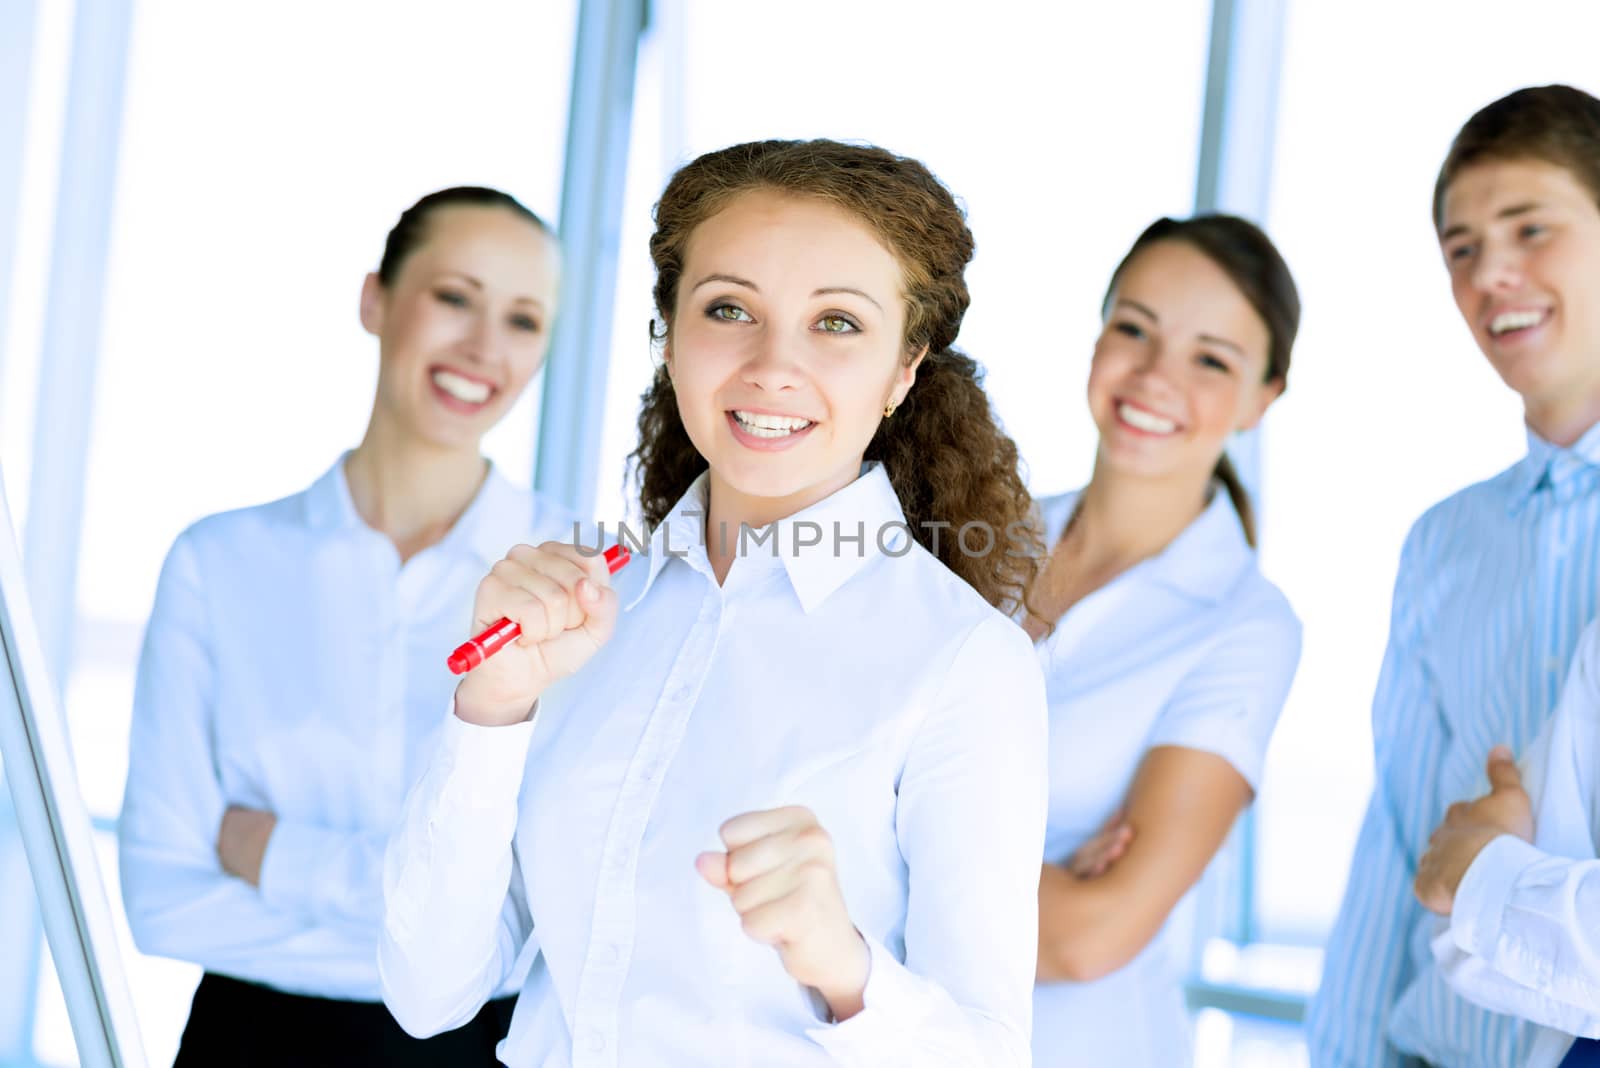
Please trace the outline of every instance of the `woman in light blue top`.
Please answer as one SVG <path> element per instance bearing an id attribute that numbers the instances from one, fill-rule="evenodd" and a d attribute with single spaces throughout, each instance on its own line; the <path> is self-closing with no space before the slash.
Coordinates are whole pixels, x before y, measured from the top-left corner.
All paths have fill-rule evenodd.
<path id="1" fill-rule="evenodd" d="M 1112 277 L 1088 383 L 1088 399 L 1100 436 L 1093 476 L 1084 490 L 1041 501 L 1049 557 L 1032 592 L 1027 622 L 1046 674 L 1050 719 L 1050 803 L 1040 894 L 1040 941 L 1033 1050 L 1037 1065 L 1175 1066 L 1190 1059 L 1182 981 L 1187 956 L 1181 937 L 1183 904 L 1258 786 L 1265 750 L 1298 662 L 1301 629 L 1284 596 L 1257 571 L 1250 503 L 1223 451 L 1229 435 L 1254 427 L 1284 388 L 1300 305 L 1289 270 L 1264 234 L 1244 220 L 1213 214 L 1184 221 L 1160 220 L 1143 233 Z"/>
<path id="2" fill-rule="evenodd" d="M 542 221 L 508 194 L 475 186 L 432 192 L 401 215 L 360 294 L 360 322 L 377 341 L 379 375 L 365 437 L 306 490 L 281 500 L 204 518 L 179 535 L 163 568 L 140 662 L 130 741 L 130 765 L 119 832 L 122 891 L 133 938 L 144 953 L 190 961 L 204 968 L 179 1048 L 178 1066 L 489 1065 L 508 1024 L 514 983 L 464 1027 L 425 1043 L 408 1037 L 382 1006 L 377 961 L 384 843 L 437 730 L 437 710 L 455 684 L 442 659 L 469 619 L 472 592 L 484 568 L 517 539 L 572 536 L 566 509 L 508 481 L 481 453 L 482 438 L 505 416 L 544 361 L 559 289 L 560 246 Z"/>

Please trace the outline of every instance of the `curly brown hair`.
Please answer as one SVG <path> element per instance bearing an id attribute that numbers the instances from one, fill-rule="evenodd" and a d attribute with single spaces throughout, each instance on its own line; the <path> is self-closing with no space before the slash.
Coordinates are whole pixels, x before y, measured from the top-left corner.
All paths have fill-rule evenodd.
<path id="1" fill-rule="evenodd" d="M 703 155 L 677 171 L 658 202 L 650 248 L 656 271 L 655 306 L 669 332 L 687 246 L 694 229 L 743 193 L 762 190 L 818 199 L 846 210 L 866 223 L 891 251 L 901 267 L 906 315 L 903 345 L 907 364 L 926 349 L 914 384 L 901 406 L 878 426 L 864 459 L 883 463 L 916 540 L 993 605 L 1009 612 L 1022 605 L 1037 573 L 1042 547 L 1033 506 L 1020 471 L 1018 450 L 992 412 L 977 362 L 952 347 L 971 299 L 963 273 L 974 252 L 973 238 L 954 196 L 922 163 L 875 147 L 824 140 L 744 143 Z M 638 446 L 630 461 L 645 523 L 654 528 L 706 467 L 683 426 L 670 377 L 660 368 L 642 399 Z M 957 534 L 970 524 L 986 525 L 997 548 L 977 556 L 962 550 Z"/>

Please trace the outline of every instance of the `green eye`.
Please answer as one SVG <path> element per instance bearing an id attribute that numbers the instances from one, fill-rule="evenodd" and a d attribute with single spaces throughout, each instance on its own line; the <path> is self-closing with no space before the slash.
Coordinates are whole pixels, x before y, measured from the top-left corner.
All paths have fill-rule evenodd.
<path id="1" fill-rule="evenodd" d="M 718 304 L 708 309 L 708 315 L 713 318 L 728 322 L 738 322 L 753 321 L 747 312 L 735 305 L 729 304 Z"/>
<path id="2" fill-rule="evenodd" d="M 819 323 L 823 332 L 834 333 L 843 333 L 852 332 L 857 329 L 856 325 L 845 317 L 837 315 L 830 315 L 822 318 Z"/>

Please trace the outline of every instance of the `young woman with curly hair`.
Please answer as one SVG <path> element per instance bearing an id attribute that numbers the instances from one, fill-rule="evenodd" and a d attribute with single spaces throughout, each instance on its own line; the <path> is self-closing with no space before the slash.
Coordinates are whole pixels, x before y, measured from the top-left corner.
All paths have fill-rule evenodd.
<path id="1" fill-rule="evenodd" d="M 962 275 L 974 244 L 953 196 L 917 161 L 826 140 L 739 145 L 698 158 L 677 173 L 660 199 L 653 242 L 662 366 L 644 402 L 635 468 L 651 551 L 611 581 L 596 555 L 561 543 L 513 548 L 481 585 L 475 620 L 517 619 L 523 637 L 462 681 L 439 749 L 391 846 L 382 966 L 388 1003 L 405 1027 L 426 1034 L 471 1016 L 523 953 L 538 952 L 500 1056 L 510 1065 L 1026 1065 L 1036 942 L 1035 904 L 1045 802 L 1043 682 L 1027 637 L 1008 616 L 1032 580 L 1038 560 L 1014 447 L 994 422 L 973 361 L 952 349 L 969 298 Z"/>

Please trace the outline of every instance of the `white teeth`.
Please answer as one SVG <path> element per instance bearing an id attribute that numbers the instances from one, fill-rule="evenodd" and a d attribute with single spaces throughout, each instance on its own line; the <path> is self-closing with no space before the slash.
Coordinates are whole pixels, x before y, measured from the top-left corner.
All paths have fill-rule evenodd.
<path id="1" fill-rule="evenodd" d="M 1172 421 L 1124 403 L 1118 405 L 1117 414 L 1123 421 L 1136 428 L 1150 433 L 1169 434 L 1176 430 L 1177 424 Z"/>
<path id="2" fill-rule="evenodd" d="M 781 416 L 737 410 L 732 412 L 742 429 L 754 436 L 764 438 L 775 438 L 784 436 L 812 425 L 812 421 L 797 417 Z"/>
<path id="3" fill-rule="evenodd" d="M 1490 334 L 1497 336 L 1510 331 L 1537 325 L 1544 317 L 1544 311 L 1515 311 L 1504 312 L 1494 317 L 1490 325 Z"/>
<path id="4" fill-rule="evenodd" d="M 481 404 L 489 398 L 491 391 L 489 386 L 444 369 L 437 369 L 432 374 L 432 381 L 450 395 L 466 403 Z"/>

